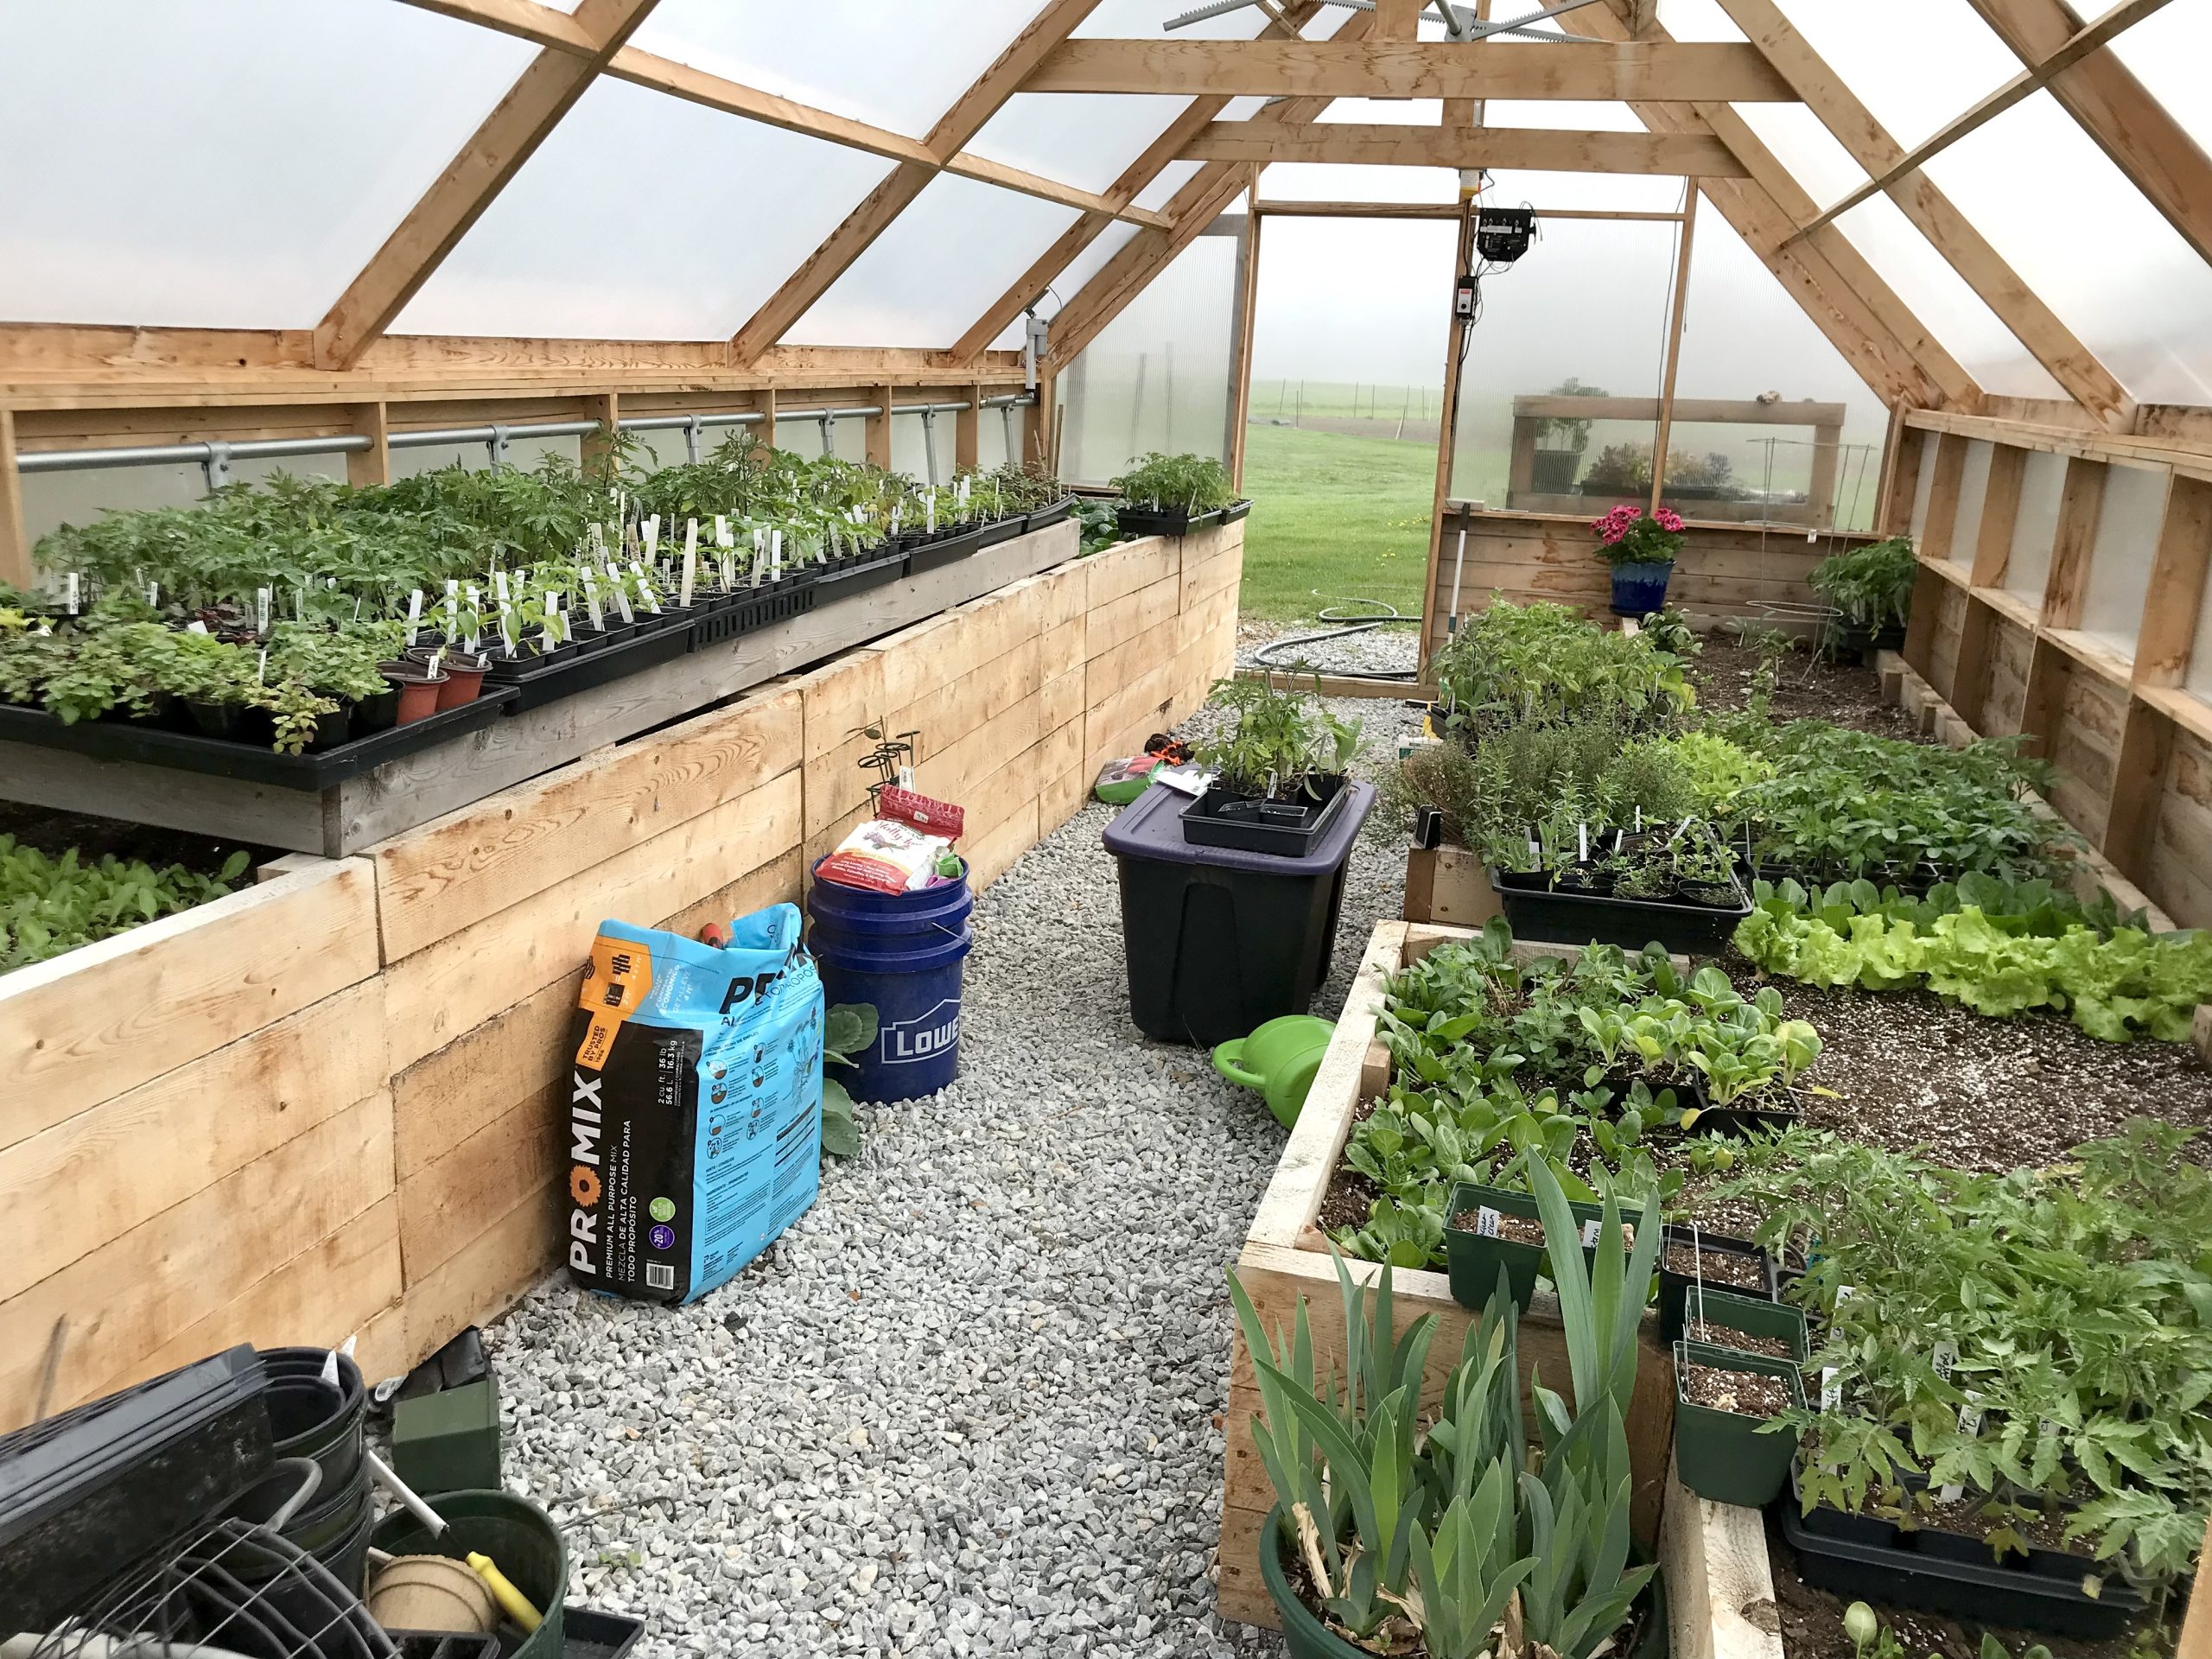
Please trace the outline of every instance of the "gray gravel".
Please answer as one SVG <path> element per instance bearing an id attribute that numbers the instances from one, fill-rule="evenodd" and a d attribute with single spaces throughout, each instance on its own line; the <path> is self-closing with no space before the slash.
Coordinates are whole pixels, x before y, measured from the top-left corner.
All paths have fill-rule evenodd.
<path id="1" fill-rule="evenodd" d="M 509 1483 L 550 1506 L 568 1533 L 575 1599 L 645 1618 L 645 1653 L 1181 1656 L 1281 1652 L 1276 1637 L 1217 1618 L 1210 1571 L 1217 1534 L 1230 1310 L 1224 1280 L 1285 1139 L 1259 1097 L 1219 1081 L 1201 1052 L 1145 1042 L 1129 1022 L 1115 874 L 1099 837 L 1114 809 L 1093 805 L 1031 852 L 979 899 L 967 980 L 962 1077 L 924 1102 L 862 1109 L 863 1154 L 825 1170 L 820 1200 L 764 1258 L 701 1303 L 675 1311 L 602 1300 L 550 1281 L 490 1332 L 505 1404 Z M 1331 981 L 1313 1011 L 1333 1014 L 1376 922 L 1398 913 L 1403 868 L 1399 836 L 1376 824 L 1356 848 Z M 1368 716 L 1375 750 L 1392 741 L 1391 704 L 1345 703 L 1340 714 Z"/>
<path id="2" fill-rule="evenodd" d="M 1303 660 L 1318 672 L 1336 674 L 1410 673 L 1417 664 L 1418 632 L 1415 623 L 1395 624 L 1308 643 L 1279 653 L 1272 665 L 1283 668 Z M 1255 620 L 1244 623 L 1239 629 L 1238 662 L 1241 666 L 1255 665 L 1256 652 L 1277 642 L 1325 632 L 1332 625 L 1312 621 L 1292 625 Z"/>

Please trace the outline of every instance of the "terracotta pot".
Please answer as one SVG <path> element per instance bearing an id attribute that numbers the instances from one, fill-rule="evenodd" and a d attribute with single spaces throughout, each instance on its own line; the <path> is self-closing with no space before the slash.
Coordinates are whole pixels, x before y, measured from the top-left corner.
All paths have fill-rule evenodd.
<path id="1" fill-rule="evenodd" d="M 467 669 L 448 666 L 442 671 L 444 683 L 439 690 L 435 707 L 442 711 L 466 704 L 478 697 L 486 671 L 483 667 Z"/>
<path id="2" fill-rule="evenodd" d="M 421 673 L 404 675 L 387 671 L 386 677 L 399 694 L 396 725 L 403 726 L 430 716 L 441 707 L 440 699 L 450 677 L 442 671 L 434 677 Z"/>

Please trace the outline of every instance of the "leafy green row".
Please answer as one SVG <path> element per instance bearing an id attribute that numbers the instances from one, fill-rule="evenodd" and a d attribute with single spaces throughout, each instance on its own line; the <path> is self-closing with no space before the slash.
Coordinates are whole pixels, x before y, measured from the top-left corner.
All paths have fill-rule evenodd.
<path id="1" fill-rule="evenodd" d="M 250 861 L 244 850 L 232 854 L 215 876 L 201 875 L 177 865 L 157 870 L 143 862 L 106 856 L 87 865 L 73 848 L 57 859 L 0 834 L 0 972 L 21 967 L 221 897 L 234 888 Z"/>
<path id="2" fill-rule="evenodd" d="M 1805 1433 L 1804 1499 L 1916 1523 L 1927 1518 L 1935 1490 L 1955 1483 L 1972 1494 L 1998 1548 L 2024 1548 L 2026 1529 L 2052 1516 L 2135 1583 L 2156 1587 L 2190 1570 L 2212 1506 L 2212 1173 L 2184 1158 L 2196 1131 L 2139 1118 L 2117 1137 L 2082 1145 L 2054 1168 L 1976 1175 L 1803 1129 L 1737 1147 L 1737 1173 L 1707 1198 L 1747 1203 L 1767 1217 L 1758 1236 L 1771 1249 L 1803 1249 L 1809 1266 L 1789 1290 L 1814 1319 L 1834 1406 L 1798 1414 Z"/>
<path id="3" fill-rule="evenodd" d="M 2043 884 L 2024 889 L 1994 884 L 1939 887 L 1922 902 L 1879 893 L 1867 881 L 1831 887 L 1816 898 L 1793 881 L 1755 887 L 1755 907 L 1734 936 L 1737 950 L 1767 971 L 1823 986 L 1851 985 L 1871 990 L 1925 988 L 1985 1015 L 2002 1017 L 2038 1008 L 2066 1013 L 2088 1034 L 2114 1043 L 2145 1035 L 2168 1041 L 2189 1040 L 2197 1004 L 2212 1000 L 2212 935 L 2193 930 L 2160 933 L 2119 923 L 2108 899 L 2094 912 L 2067 906 Z M 1989 912 L 1968 896 L 2019 907 Z"/>

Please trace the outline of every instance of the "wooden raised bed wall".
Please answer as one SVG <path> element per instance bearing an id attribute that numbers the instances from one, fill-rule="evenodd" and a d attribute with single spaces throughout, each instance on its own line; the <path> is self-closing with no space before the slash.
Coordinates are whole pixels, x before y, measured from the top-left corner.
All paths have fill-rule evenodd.
<path id="1" fill-rule="evenodd" d="M 1885 525 L 1913 533 L 1922 565 L 1904 658 L 1974 734 L 2024 734 L 2057 774 L 2050 801 L 2118 868 L 2183 926 L 2212 926 L 2212 627 L 2206 572 L 2212 563 L 2212 453 L 2196 441 L 2115 436 L 2025 422 L 1909 411 L 1885 503 Z"/>
<path id="2" fill-rule="evenodd" d="M 591 938 L 608 916 L 684 931 L 801 893 L 803 870 L 855 822 L 866 801 L 857 729 L 874 719 L 922 733 L 918 786 L 967 804 L 964 851 L 984 884 L 1082 806 L 1098 766 L 1192 712 L 1233 660 L 1241 524 L 1179 540 L 1148 539 L 1064 563 L 726 704 L 514 786 L 346 860 L 283 859 L 257 887 L 0 979 L 0 1431 L 32 1420 L 52 1351 L 51 1410 L 237 1342 L 334 1342 L 358 1331 L 364 1370 L 388 1376 L 508 1305 L 556 1264 L 561 1166 L 556 1132 L 568 1024 Z"/>

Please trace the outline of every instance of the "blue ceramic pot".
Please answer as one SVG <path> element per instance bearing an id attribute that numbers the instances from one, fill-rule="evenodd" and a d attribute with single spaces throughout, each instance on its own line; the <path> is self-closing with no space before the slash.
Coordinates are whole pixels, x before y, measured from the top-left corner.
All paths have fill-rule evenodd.
<path id="1" fill-rule="evenodd" d="M 1611 611 L 1618 615 L 1640 618 L 1662 609 L 1673 567 L 1672 561 L 1618 563 L 1611 567 Z"/>

